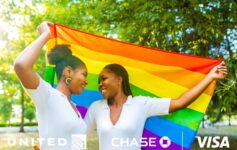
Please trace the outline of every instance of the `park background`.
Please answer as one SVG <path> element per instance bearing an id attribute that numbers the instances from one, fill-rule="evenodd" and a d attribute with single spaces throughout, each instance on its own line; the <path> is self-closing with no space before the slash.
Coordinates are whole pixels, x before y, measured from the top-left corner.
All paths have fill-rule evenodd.
<path id="1" fill-rule="evenodd" d="M 37 123 L 34 105 L 22 88 L 13 70 L 13 63 L 18 54 L 38 36 L 36 29 L 41 22 L 46 20 L 51 22 L 60 24 L 95 34 L 132 43 L 160 49 L 188 54 L 213 58 L 224 58 L 229 71 L 229 75 L 225 80 L 217 82 L 216 90 L 207 110 L 198 134 L 204 136 L 210 136 L 217 135 L 222 137 L 227 135 L 229 140 L 231 149 L 237 148 L 237 0 L 171 0 L 80 0 L 49 0 L 45 1 L 41 0 L 1 0 L 0 3 L 0 150 L 29 150 L 33 147 L 24 147 L 18 146 L 10 147 L 5 140 L 10 137 L 20 138 L 24 137 L 37 138 Z M 44 77 L 45 62 L 44 58 L 45 52 L 43 50 L 34 67 L 37 72 Z M 89 139 L 88 150 L 94 150 L 98 149 L 98 140 L 95 132 Z M 196 140 L 192 149 L 200 149 Z"/>

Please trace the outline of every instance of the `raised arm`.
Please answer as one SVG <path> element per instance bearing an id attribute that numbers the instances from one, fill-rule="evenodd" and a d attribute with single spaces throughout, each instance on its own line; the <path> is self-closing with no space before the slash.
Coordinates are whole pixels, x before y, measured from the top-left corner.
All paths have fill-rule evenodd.
<path id="1" fill-rule="evenodd" d="M 169 112 L 173 112 L 179 109 L 185 108 L 186 107 L 198 98 L 203 91 L 212 83 L 212 81 L 216 80 L 223 79 L 227 76 L 227 69 L 224 62 L 221 62 L 221 63 L 213 68 L 202 81 L 200 81 L 197 85 L 180 96 L 179 98 L 171 100 L 169 111 Z"/>
<path id="2" fill-rule="evenodd" d="M 42 22 L 38 27 L 38 31 L 40 34 L 40 35 L 37 39 L 24 49 L 20 55 L 17 58 L 14 63 L 14 69 L 17 75 L 24 86 L 25 87 L 30 89 L 34 89 L 38 86 L 39 82 L 39 78 L 35 72 L 34 73 L 33 66 L 34 64 L 37 59 L 38 58 L 42 48 L 49 39 L 50 37 L 50 30 L 47 22 Z"/>

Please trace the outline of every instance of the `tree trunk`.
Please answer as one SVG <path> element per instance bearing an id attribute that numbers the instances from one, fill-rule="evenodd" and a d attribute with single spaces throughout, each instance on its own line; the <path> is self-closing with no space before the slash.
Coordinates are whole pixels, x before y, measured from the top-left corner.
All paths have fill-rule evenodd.
<path id="1" fill-rule="evenodd" d="M 231 121 L 230 123 L 231 119 L 231 114 L 229 112 L 228 116 L 229 120 L 229 126 L 231 126 Z"/>
<path id="2" fill-rule="evenodd" d="M 22 87 L 21 89 L 21 111 L 22 109 L 21 113 L 21 117 L 20 130 L 19 132 L 24 132 L 24 91 Z"/>
<path id="3" fill-rule="evenodd" d="M 202 128 L 205 128 L 204 122 L 205 124 L 205 118 L 203 116 L 202 123 Z"/>

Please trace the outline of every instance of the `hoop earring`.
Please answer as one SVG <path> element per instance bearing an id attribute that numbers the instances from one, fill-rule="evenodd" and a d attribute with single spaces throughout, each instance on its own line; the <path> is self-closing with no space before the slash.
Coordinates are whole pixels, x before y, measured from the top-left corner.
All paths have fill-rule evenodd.
<path id="1" fill-rule="evenodd" d="M 73 79 L 69 77 L 65 79 L 66 84 L 70 84 L 72 80 Z"/>

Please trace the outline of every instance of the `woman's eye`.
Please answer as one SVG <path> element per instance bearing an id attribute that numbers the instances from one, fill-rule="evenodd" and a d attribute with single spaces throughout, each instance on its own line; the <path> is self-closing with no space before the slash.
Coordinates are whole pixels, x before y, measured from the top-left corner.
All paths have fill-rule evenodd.
<path id="1" fill-rule="evenodd" d="M 98 82 L 101 83 L 99 82 L 104 81 L 108 78 L 104 77 L 101 77 Z"/>
<path id="2" fill-rule="evenodd" d="M 98 81 L 99 84 L 107 79 L 107 77 L 100 77 Z"/>

